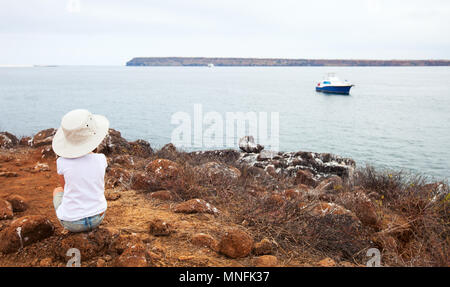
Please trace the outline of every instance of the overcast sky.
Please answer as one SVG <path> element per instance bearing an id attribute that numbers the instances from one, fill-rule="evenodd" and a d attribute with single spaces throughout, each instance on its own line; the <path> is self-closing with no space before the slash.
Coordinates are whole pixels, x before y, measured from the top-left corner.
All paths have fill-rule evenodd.
<path id="1" fill-rule="evenodd" d="M 239 57 L 321 58 L 382 59 L 450 59 L 450 0 L 412 0 L 408 1 L 394 0 L 316 0 L 312 1 L 286 0 L 165 0 L 157 1 L 115 0 L 0 0 L 0 64 L 122 65 L 134 56 L 204 56 Z"/>

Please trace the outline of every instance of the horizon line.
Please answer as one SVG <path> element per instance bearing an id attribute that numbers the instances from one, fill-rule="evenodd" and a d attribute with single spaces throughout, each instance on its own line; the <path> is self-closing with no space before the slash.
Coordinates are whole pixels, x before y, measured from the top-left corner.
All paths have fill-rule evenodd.
<path id="1" fill-rule="evenodd" d="M 385 59 L 381 59 L 359 58 L 301 58 L 285 57 L 287 58 L 279 57 L 248 57 L 226 56 L 136 56 L 131 59 L 138 58 L 194 58 L 217 59 L 266 59 L 289 60 L 336 60 L 367 61 L 450 61 L 450 58 L 446 59 L 444 58 L 421 58 L 411 59 L 413 58 L 405 59 L 397 58 Z"/>

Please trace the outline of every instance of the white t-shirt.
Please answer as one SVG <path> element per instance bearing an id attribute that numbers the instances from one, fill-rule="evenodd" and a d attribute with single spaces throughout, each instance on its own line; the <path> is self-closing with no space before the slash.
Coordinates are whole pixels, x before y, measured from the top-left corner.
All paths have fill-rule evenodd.
<path id="1" fill-rule="evenodd" d="M 72 159 L 60 157 L 57 160 L 57 173 L 64 176 L 65 181 L 64 194 L 61 205 L 56 210 L 57 217 L 61 220 L 68 221 L 74 221 L 99 214 L 107 210 L 107 203 L 104 194 L 104 179 L 107 162 L 104 154 L 91 153 L 81 157 Z"/>

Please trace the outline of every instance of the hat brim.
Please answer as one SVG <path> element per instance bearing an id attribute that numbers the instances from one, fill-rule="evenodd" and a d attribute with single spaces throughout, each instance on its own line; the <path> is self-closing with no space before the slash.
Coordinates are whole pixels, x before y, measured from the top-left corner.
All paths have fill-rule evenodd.
<path id="1" fill-rule="evenodd" d="M 101 115 L 93 115 L 94 120 L 96 121 L 97 127 L 96 133 L 86 141 L 81 144 L 74 145 L 66 141 L 64 134 L 60 126 L 54 136 L 52 143 L 52 147 L 54 152 L 59 156 L 66 158 L 75 158 L 83 156 L 93 151 L 103 140 L 108 133 L 109 129 L 109 122 L 107 118 Z"/>

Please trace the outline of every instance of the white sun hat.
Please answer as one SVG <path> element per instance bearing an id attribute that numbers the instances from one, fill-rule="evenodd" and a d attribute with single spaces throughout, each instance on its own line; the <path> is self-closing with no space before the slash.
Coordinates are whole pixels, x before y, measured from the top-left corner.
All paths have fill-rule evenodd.
<path id="1" fill-rule="evenodd" d="M 101 115 L 95 115 L 84 109 L 77 109 L 69 112 L 62 118 L 61 124 L 54 137 L 52 143 L 53 151 L 59 156 L 67 158 L 75 158 L 83 156 L 94 150 L 103 140 L 108 133 L 109 127 L 109 122 L 107 118 Z"/>

